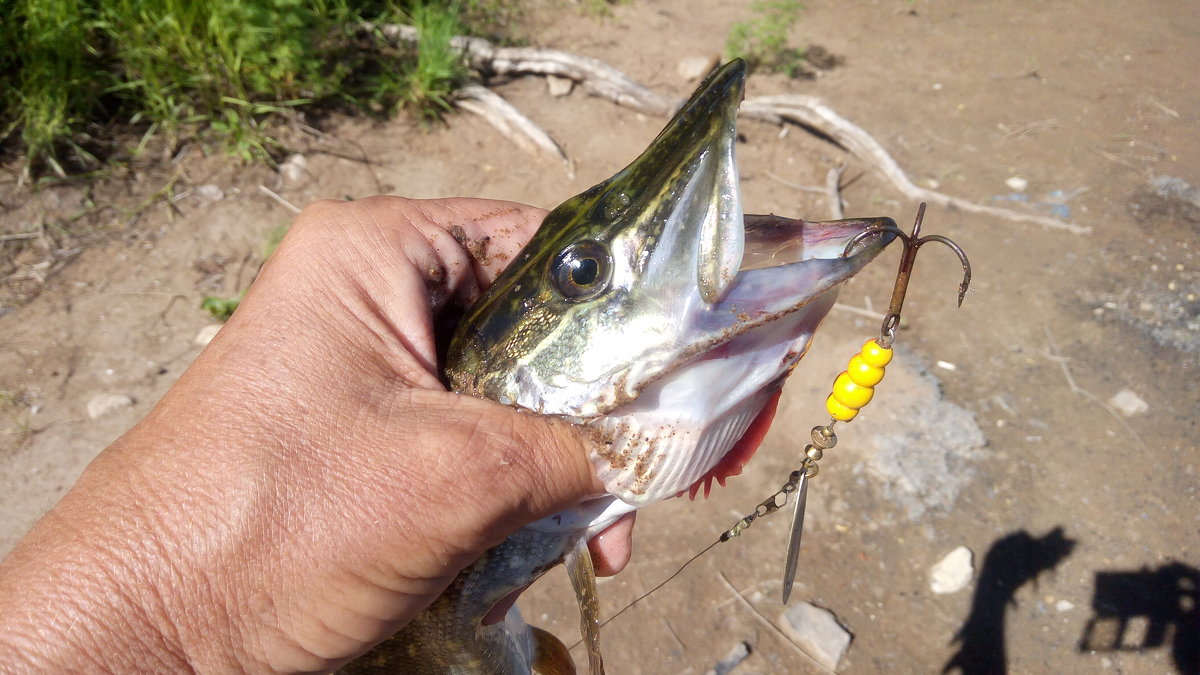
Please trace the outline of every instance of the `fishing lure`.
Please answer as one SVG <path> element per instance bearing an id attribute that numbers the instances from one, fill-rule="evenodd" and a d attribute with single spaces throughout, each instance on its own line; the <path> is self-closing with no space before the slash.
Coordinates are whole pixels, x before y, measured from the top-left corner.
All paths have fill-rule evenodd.
<path id="1" fill-rule="evenodd" d="M 847 243 L 844 255 L 849 255 L 868 238 L 881 236 L 885 232 L 891 232 L 901 241 L 904 248 L 888 310 L 882 323 L 878 337 L 868 340 L 859 352 L 850 358 L 847 368 L 836 377 L 825 405 L 831 418 L 829 424 L 811 429 L 811 442 L 805 446 L 800 467 L 792 472 L 783 487 L 721 535 L 720 541 L 726 541 L 741 534 L 754 520 L 785 506 L 792 493 L 796 493 L 782 586 L 782 602 L 787 604 L 795 578 L 803 529 L 809 479 L 818 474 L 818 464 L 825 452 L 836 445 L 837 438 L 834 427 L 839 422 L 849 422 L 872 400 L 875 386 L 884 378 L 886 367 L 892 359 L 892 349 L 900 321 L 901 314 L 917 253 L 924 243 L 939 242 L 951 248 L 959 258 L 964 275 L 959 287 L 958 306 L 962 304 L 970 284 L 972 272 L 969 260 L 960 245 L 941 235 L 919 236 L 927 204 L 921 202 L 912 231 L 909 235 L 893 225 L 862 233 Z"/>

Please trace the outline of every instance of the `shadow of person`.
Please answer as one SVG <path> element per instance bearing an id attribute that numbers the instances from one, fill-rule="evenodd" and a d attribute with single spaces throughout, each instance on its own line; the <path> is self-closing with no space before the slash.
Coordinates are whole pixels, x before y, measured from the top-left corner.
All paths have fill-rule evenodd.
<path id="1" fill-rule="evenodd" d="M 1004 621 L 1008 605 L 1015 605 L 1015 594 L 1020 587 L 1037 578 L 1039 574 L 1053 569 L 1072 552 L 1076 542 L 1065 537 L 1063 528 L 1057 527 L 1040 537 L 1035 537 L 1023 530 L 1011 533 L 995 541 L 985 556 L 977 583 L 970 614 L 954 638 L 960 647 L 944 667 L 942 672 L 946 673 L 956 669 L 965 675 L 999 674 L 1007 672 Z"/>
<path id="2" fill-rule="evenodd" d="M 1079 645 L 1080 651 L 1088 652 L 1139 651 L 1164 645 L 1173 631 L 1172 660 L 1178 672 L 1185 675 L 1200 673 L 1200 570 L 1178 562 L 1173 562 L 1154 569 L 1097 572 L 1092 603 L 1094 616 L 1089 619 Z"/>

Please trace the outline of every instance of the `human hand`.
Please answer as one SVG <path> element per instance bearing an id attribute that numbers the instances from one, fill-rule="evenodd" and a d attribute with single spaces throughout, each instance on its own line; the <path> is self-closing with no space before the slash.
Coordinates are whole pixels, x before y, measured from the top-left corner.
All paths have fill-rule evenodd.
<path id="1" fill-rule="evenodd" d="M 445 391 L 438 374 L 433 318 L 448 306 L 469 304 L 533 234 L 545 211 L 507 202 L 462 199 L 423 201 L 383 196 L 349 203 L 322 202 L 305 209 L 232 318 L 146 418 L 97 457 L 72 489 L 0 565 L 0 664 L 26 664 L 36 670 L 318 670 L 335 667 L 391 634 L 437 597 L 462 568 L 521 526 L 602 491 L 575 431 L 565 423 Z M 628 557 L 628 524 L 594 550 L 601 573 L 621 567 Z"/>

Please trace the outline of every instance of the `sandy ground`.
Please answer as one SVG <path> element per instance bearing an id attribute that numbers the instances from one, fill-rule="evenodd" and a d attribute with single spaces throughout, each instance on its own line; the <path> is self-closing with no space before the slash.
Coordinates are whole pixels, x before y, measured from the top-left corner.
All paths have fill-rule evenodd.
<path id="1" fill-rule="evenodd" d="M 1200 13 L 1186 0 L 1117 3 L 839 2 L 812 0 L 793 36 L 844 56 L 844 64 L 809 81 L 755 74 L 748 94 L 805 93 L 818 96 L 880 140 L 914 180 L 974 201 L 1059 216 L 1092 231 L 1078 234 L 932 208 L 925 229 L 955 238 L 973 258 L 976 280 L 962 309 L 953 309 L 958 270 L 948 252 L 924 253 L 911 288 L 898 361 L 859 420 L 844 427 L 811 487 L 808 526 L 794 598 L 829 609 L 854 636 L 839 672 L 936 672 L 951 663 L 1007 667 L 1013 672 L 1200 672 L 1197 413 L 1200 352 L 1197 210 L 1147 195 L 1147 180 L 1165 175 L 1200 184 L 1200 91 L 1194 85 L 1200 54 Z M 642 149 L 664 122 L 575 93 L 552 99 L 539 78 L 498 85 L 497 90 L 554 135 L 576 163 L 573 176 L 552 160 L 523 154 L 480 120 L 462 114 L 428 133 L 406 122 L 335 121 L 319 138 L 297 139 L 308 166 L 295 180 L 190 149 L 176 163 L 94 188 L 59 186 L 31 195 L 0 184 L 5 234 L 47 224 L 43 241 L 12 244 L 0 306 L 0 554 L 65 491 L 91 457 L 147 411 L 199 351 L 192 338 L 210 321 L 196 307 L 205 293 L 232 295 L 251 279 L 268 231 L 290 221 L 291 213 L 258 189 L 263 184 L 291 202 L 389 192 L 417 197 L 472 194 L 550 206 L 614 173 Z M 752 651 L 735 673 L 824 672 L 782 632 L 778 597 L 787 515 L 762 519 L 742 537 L 715 549 L 603 630 L 610 673 L 704 673 L 741 641 Z M 703 503 L 674 500 L 641 514 L 631 568 L 600 586 L 607 615 L 668 576 L 784 481 L 820 412 L 829 381 L 878 324 L 847 308 L 832 313 L 791 384 L 769 440 L 744 475 Z M 675 72 L 681 58 L 719 52 L 731 23 L 748 16 L 747 2 L 639 0 L 603 19 L 566 9 L 537 14 L 536 43 L 601 58 L 658 91 L 683 96 L 693 87 Z M 847 162 L 847 214 L 911 220 L 916 208 L 857 159 L 804 131 L 746 122 L 738 149 L 749 211 L 825 217 L 824 200 L 793 185 L 822 185 L 828 167 Z M 521 600 L 527 618 L 573 643 L 578 619 L 564 576 L 555 572 Z M 841 303 L 860 310 L 885 306 L 897 253 L 891 252 L 845 287 Z M 930 590 L 930 568 L 958 545 L 973 551 L 974 575 L 965 590 L 939 596 Z M 128 222 L 127 209 L 144 199 L 177 170 L 175 211 L 158 203 Z M 129 396 L 134 404 L 91 420 L 86 404 L 101 393 Z M 1123 389 L 1137 393 L 1146 409 L 1127 416 L 1104 403 Z M 81 235 L 83 221 L 101 224 L 105 237 Z M 1005 183 L 1013 176 L 1028 181 L 1022 192 Z"/>

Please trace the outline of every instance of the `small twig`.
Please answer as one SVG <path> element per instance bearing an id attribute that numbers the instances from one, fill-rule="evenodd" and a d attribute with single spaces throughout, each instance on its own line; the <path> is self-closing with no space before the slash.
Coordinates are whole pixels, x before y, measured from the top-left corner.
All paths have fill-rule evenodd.
<path id="1" fill-rule="evenodd" d="M 868 318 L 882 321 L 885 317 L 883 314 L 864 308 L 848 305 L 841 303 L 835 303 L 832 308 Z"/>
<path id="2" fill-rule="evenodd" d="M 301 213 L 301 209 L 280 195 L 263 185 L 261 183 L 258 187 L 259 191 L 279 203 L 294 214 L 298 214 Z"/>
<path id="3" fill-rule="evenodd" d="M 763 615 L 741 595 L 721 571 L 717 571 L 719 578 L 733 596 L 761 622 L 765 625 L 786 644 L 813 664 L 827 672 L 835 672 L 826 668 L 801 648 L 773 623 Z"/>
<path id="4" fill-rule="evenodd" d="M 767 177 L 783 185 L 798 190 L 818 194 L 827 194 L 827 189 L 822 186 L 812 186 L 799 184 L 783 178 L 772 172 L 767 172 Z"/>
<path id="5" fill-rule="evenodd" d="M 31 239 L 35 239 L 42 236 L 44 227 L 40 226 L 38 230 L 29 232 L 15 233 L 14 234 L 0 235 L 0 243 L 12 241 Z"/>
<path id="6" fill-rule="evenodd" d="M 1145 452 L 1148 450 L 1131 426 L 1121 417 L 1119 412 L 1098 396 L 1078 385 L 1075 381 L 1067 364 L 1068 359 L 1059 355 L 1057 346 L 1048 327 L 1044 328 L 1049 347 L 1049 353 L 1045 356 L 1059 364 L 1069 387 L 1073 393 L 1088 399 L 1108 412 L 1124 429 L 1130 436 L 1135 444 Z"/>
<path id="7" fill-rule="evenodd" d="M 840 192 L 840 182 L 841 176 L 845 169 L 842 164 L 832 168 L 827 172 L 825 187 L 830 204 L 831 220 L 840 220 L 844 218 L 843 204 Z"/>
<path id="8" fill-rule="evenodd" d="M 1149 97 L 1150 102 L 1161 110 L 1166 114 L 1176 119 L 1180 118 L 1180 113 L 1175 110 L 1168 107 L 1153 97 Z"/>
<path id="9" fill-rule="evenodd" d="M 482 117 L 506 137 L 528 152 L 539 149 L 561 159 L 570 169 L 570 162 L 559 144 L 534 122 L 496 93 L 480 85 L 470 85 L 456 90 L 455 97 L 459 107 Z"/>
<path id="10" fill-rule="evenodd" d="M 681 639 L 669 621 L 665 617 L 661 617 L 668 630 L 682 651 L 684 652 L 688 651 L 686 644 Z"/>

